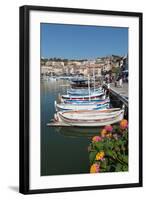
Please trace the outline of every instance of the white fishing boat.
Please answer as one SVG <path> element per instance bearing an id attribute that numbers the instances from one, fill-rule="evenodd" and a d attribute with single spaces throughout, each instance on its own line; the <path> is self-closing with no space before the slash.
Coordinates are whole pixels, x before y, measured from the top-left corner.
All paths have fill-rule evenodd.
<path id="1" fill-rule="evenodd" d="M 122 120 L 124 115 L 124 110 L 119 108 L 113 108 L 115 109 L 99 110 L 101 111 L 95 110 L 91 110 L 73 111 L 63 111 L 57 112 L 54 116 L 54 121 L 66 124 L 70 126 L 89 127 L 94 127 L 103 126 L 116 123 Z"/>
<path id="2" fill-rule="evenodd" d="M 82 95 L 67 95 L 69 94 L 65 95 L 62 95 L 62 99 L 71 100 L 87 100 L 96 99 L 100 99 L 104 94 L 104 92 L 98 92 L 100 93 L 94 92 L 92 94 Z"/>
<path id="3" fill-rule="evenodd" d="M 60 103 L 56 103 L 56 101 L 54 102 L 56 111 L 65 110 L 99 110 L 104 109 L 102 110 L 110 108 L 109 107 L 109 103 L 101 104 L 96 103 L 98 102 L 90 103 L 84 103 L 80 104 L 78 103 L 74 104 Z"/>
<path id="4" fill-rule="evenodd" d="M 106 99 L 100 99 L 86 100 L 64 100 L 63 103 L 70 104 L 97 104 L 101 105 L 105 104 L 110 103 L 110 99 L 108 98 L 104 98 Z"/>
<path id="5" fill-rule="evenodd" d="M 82 95 L 80 96 L 84 95 L 88 95 L 89 94 L 89 90 L 87 89 L 74 89 L 72 88 L 67 90 L 67 94 L 72 95 Z M 91 88 L 90 91 L 91 94 L 95 93 L 99 93 L 103 92 L 102 89 L 103 88 L 99 88 L 97 89 Z"/>

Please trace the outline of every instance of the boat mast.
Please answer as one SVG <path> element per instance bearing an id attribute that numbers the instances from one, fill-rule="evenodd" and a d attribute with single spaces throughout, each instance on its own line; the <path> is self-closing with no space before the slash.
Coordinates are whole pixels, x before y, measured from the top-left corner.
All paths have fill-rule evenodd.
<path id="1" fill-rule="evenodd" d="M 93 66 L 93 74 L 94 86 L 94 93 L 95 91 L 95 68 Z"/>
<path id="2" fill-rule="evenodd" d="M 91 100 L 90 97 L 90 84 L 89 77 L 89 73 L 88 76 L 88 85 L 89 97 L 89 102 Z"/>

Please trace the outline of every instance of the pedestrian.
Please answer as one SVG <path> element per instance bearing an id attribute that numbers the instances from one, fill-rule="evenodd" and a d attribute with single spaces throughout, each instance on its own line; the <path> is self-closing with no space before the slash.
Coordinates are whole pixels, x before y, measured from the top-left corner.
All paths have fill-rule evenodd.
<path id="1" fill-rule="evenodd" d="M 123 84 L 122 75 L 119 80 L 119 86 L 122 87 L 123 87 Z"/>
<path id="2" fill-rule="evenodd" d="M 115 87 L 117 87 L 117 80 L 115 80 Z"/>

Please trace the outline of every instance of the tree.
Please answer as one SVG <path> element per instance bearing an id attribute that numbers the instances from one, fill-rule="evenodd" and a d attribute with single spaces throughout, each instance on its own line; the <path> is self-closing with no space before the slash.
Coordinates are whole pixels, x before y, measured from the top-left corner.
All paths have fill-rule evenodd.
<path id="1" fill-rule="evenodd" d="M 112 69 L 112 73 L 115 73 L 117 77 L 118 74 L 120 74 L 120 70 L 121 72 L 120 67 L 113 67 Z"/>

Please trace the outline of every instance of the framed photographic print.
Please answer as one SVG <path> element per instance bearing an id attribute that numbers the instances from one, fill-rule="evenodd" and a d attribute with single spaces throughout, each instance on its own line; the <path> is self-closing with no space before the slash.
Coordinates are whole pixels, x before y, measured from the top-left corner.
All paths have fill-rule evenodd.
<path id="1" fill-rule="evenodd" d="M 48 7 L 34 6 L 22 6 L 20 9 L 20 192 L 24 194 L 89 190 L 131 187 L 138 187 L 142 186 L 142 13 L 130 12 L 96 10 L 67 8 Z"/>

